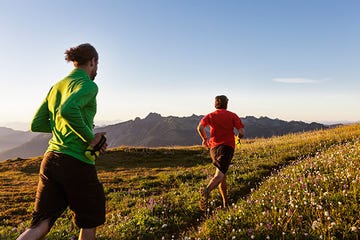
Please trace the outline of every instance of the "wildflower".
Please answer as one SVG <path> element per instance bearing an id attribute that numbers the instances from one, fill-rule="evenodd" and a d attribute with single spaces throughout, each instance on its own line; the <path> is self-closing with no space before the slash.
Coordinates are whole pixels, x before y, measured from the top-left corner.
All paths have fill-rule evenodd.
<path id="1" fill-rule="evenodd" d="M 331 222 L 329 228 L 328 226 L 329 231 L 331 229 L 336 225 L 335 222 Z"/>
<path id="2" fill-rule="evenodd" d="M 272 229 L 272 225 L 273 224 L 270 223 L 266 224 L 266 228 L 267 230 L 271 230 Z"/>
<path id="3" fill-rule="evenodd" d="M 149 200 L 149 208 L 152 212 L 154 207 L 155 202 L 153 198 L 151 197 Z"/>
<path id="4" fill-rule="evenodd" d="M 320 224 L 319 222 L 315 220 L 312 224 L 312 229 L 314 230 L 318 228 L 319 228 Z"/>

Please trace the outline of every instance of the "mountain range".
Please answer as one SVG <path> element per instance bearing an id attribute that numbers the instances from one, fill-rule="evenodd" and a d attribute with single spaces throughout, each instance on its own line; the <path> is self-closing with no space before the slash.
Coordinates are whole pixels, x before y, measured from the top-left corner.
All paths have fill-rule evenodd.
<path id="1" fill-rule="evenodd" d="M 158 147 L 163 146 L 189 146 L 201 144 L 201 140 L 196 130 L 197 125 L 203 116 L 199 115 L 194 115 L 187 117 L 178 117 L 172 116 L 164 117 L 157 113 L 151 113 L 143 119 L 139 118 L 111 125 L 95 128 L 95 132 L 106 132 L 109 147 L 128 146 Z M 46 149 L 48 142 L 52 135 L 50 134 L 16 131 L 8 128 L 0 127 L 0 161 L 8 159 L 19 158 L 28 158 L 42 155 Z M 286 121 L 278 119 L 271 119 L 267 117 L 262 117 L 258 118 L 251 116 L 241 118 L 245 128 L 245 138 L 265 138 L 299 132 L 309 131 L 329 128 L 329 126 L 318 123 L 307 123 L 300 121 Z"/>

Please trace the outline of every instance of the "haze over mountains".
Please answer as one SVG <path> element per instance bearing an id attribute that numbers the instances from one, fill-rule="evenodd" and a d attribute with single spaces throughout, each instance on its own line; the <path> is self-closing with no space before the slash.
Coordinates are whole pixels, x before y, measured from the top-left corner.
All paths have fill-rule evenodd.
<path id="1" fill-rule="evenodd" d="M 137 118 L 128 121 L 102 127 L 95 128 L 95 132 L 106 132 L 109 147 L 126 146 L 140 146 L 149 147 L 172 146 L 184 146 L 201 145 L 201 140 L 196 130 L 197 125 L 203 116 L 194 115 L 187 117 L 178 117 L 172 116 L 164 117 L 156 113 L 151 113 L 143 119 Z M 43 134 L 13 130 L 8 128 L 0 127 L 0 161 L 8 159 L 19 158 L 28 158 L 43 155 L 52 134 Z M 329 126 L 317 123 L 307 123 L 300 121 L 286 121 L 264 117 L 258 118 L 251 116 L 241 118 L 245 126 L 245 137 L 248 138 L 272 137 L 291 133 L 316 130 L 329 128 Z"/>

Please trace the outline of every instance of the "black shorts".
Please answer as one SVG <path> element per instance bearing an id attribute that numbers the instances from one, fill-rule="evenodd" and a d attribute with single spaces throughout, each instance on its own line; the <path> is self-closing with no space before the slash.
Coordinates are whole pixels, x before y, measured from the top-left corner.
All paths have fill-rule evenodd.
<path id="1" fill-rule="evenodd" d="M 230 147 L 232 146 L 222 145 L 218 145 L 220 146 L 215 147 L 210 150 L 210 154 L 212 159 L 213 166 L 214 164 L 224 175 L 228 171 L 230 164 L 234 154 L 234 148 Z"/>
<path id="2" fill-rule="evenodd" d="M 105 221 L 105 196 L 102 184 L 98 181 L 96 169 L 94 165 L 87 164 L 68 155 L 60 153 L 48 152 L 43 158 L 40 169 L 39 180 L 36 196 L 35 205 L 31 227 L 35 227 L 43 220 L 50 219 L 50 228 L 59 216 L 69 207 L 73 214 L 74 223 L 80 228 L 93 228 L 103 224 Z"/>

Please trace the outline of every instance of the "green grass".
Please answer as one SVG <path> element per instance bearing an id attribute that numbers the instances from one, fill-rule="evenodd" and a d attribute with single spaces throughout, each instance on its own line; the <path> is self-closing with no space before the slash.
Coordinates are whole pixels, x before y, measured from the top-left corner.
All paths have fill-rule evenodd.
<path id="1" fill-rule="evenodd" d="M 359 216 L 360 208 L 360 179 L 359 175 L 360 163 L 360 138 L 354 142 L 350 142 L 339 146 L 334 146 L 323 152 L 302 161 L 295 162 L 290 166 L 283 169 L 278 173 L 267 179 L 246 198 L 238 201 L 229 212 L 217 212 L 203 223 L 199 232 L 189 234 L 204 239 L 244 239 L 248 238 L 255 239 L 358 239 L 360 220 Z"/>
<path id="2" fill-rule="evenodd" d="M 217 190 L 211 193 L 209 211 L 205 214 L 198 208 L 199 188 L 205 185 L 214 173 L 209 154 L 202 147 L 137 148 L 121 147 L 112 149 L 100 158 L 97 163 L 99 177 L 104 185 L 107 201 L 107 219 L 105 224 L 97 229 L 98 239 L 330 239 L 358 239 L 360 224 L 359 216 L 360 196 L 359 186 L 360 124 L 319 131 L 289 135 L 267 139 L 243 140 L 240 148 L 236 149 L 232 165 L 228 173 L 229 194 L 231 207 L 227 211 L 220 209 L 221 197 Z M 7 203 L 0 206 L 0 238 L 13 239 L 28 226 L 32 210 L 37 181 L 37 173 L 41 158 L 26 160 L 17 159 L 0 163 L 1 201 Z M 68 239 L 77 235 L 78 231 L 71 222 L 71 214 L 67 211 L 55 224 L 47 239 Z"/>

